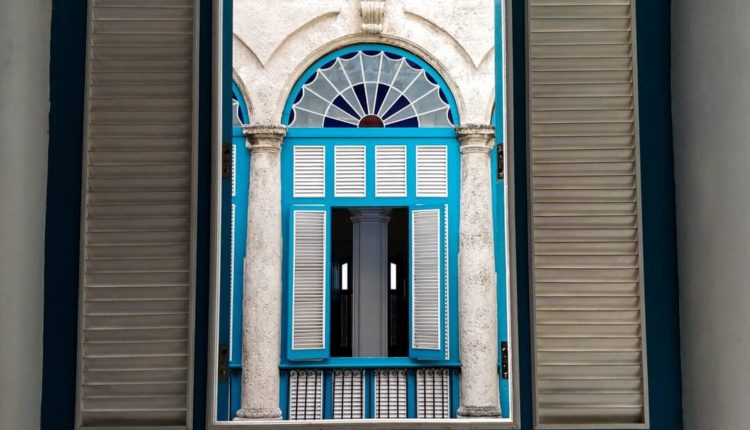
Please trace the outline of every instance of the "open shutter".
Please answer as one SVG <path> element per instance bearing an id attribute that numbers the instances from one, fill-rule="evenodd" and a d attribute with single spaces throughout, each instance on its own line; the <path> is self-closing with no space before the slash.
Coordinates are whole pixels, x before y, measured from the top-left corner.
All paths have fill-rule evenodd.
<path id="1" fill-rule="evenodd" d="M 193 118 L 194 2 L 190 0 L 152 0 L 133 3 L 113 0 L 90 1 L 87 77 L 86 137 L 83 192 L 82 255 L 79 328 L 78 427 L 185 428 L 189 422 L 191 358 L 191 296 L 193 280 L 191 251 L 194 234 L 191 225 L 193 210 Z"/>
<path id="2" fill-rule="evenodd" d="M 289 280 L 291 284 L 290 293 L 290 310 L 291 332 L 288 353 L 289 360 L 308 360 L 328 358 L 330 348 L 328 332 L 328 307 L 329 270 L 328 233 L 330 220 L 328 209 L 301 209 L 296 207 L 292 209 L 290 236 L 291 243 Z"/>
<path id="3" fill-rule="evenodd" d="M 444 223 L 442 206 L 419 206 L 419 209 L 412 209 L 410 215 L 410 289 L 411 301 L 410 356 L 417 359 L 440 360 L 445 359 L 444 327 L 445 321 L 444 291 L 445 283 Z"/>
<path id="4" fill-rule="evenodd" d="M 632 0 L 566 1 L 530 0 L 529 47 L 531 230 L 532 237 L 535 409 L 539 429 L 575 424 L 576 428 L 633 428 L 647 425 L 647 405 L 641 274 L 636 134 Z"/>

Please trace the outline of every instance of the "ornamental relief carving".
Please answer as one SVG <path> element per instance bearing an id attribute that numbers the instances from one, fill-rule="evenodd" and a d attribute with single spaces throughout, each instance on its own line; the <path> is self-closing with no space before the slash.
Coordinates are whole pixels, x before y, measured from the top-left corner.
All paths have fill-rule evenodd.
<path id="1" fill-rule="evenodd" d="M 378 34 L 382 32 L 385 11 L 385 0 L 361 0 L 360 6 L 361 8 L 362 29 L 363 33 Z"/>
<path id="2" fill-rule="evenodd" d="M 300 74 L 317 59 L 335 49 L 355 43 L 385 43 L 411 51 L 432 64 L 451 86 L 457 101 L 462 123 L 488 121 L 494 100 L 494 1 L 488 0 L 234 0 L 234 16 L 233 67 L 254 113 L 252 122 L 277 123 L 289 92 Z"/>

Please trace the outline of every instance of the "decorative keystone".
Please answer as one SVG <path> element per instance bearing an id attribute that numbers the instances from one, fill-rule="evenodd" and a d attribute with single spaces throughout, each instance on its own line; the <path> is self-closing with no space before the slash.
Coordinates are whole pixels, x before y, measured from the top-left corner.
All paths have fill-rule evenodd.
<path id="1" fill-rule="evenodd" d="M 382 32 L 384 16 L 384 6 L 385 0 L 361 0 L 361 8 L 362 30 L 364 33 L 375 34 L 379 34 Z"/>

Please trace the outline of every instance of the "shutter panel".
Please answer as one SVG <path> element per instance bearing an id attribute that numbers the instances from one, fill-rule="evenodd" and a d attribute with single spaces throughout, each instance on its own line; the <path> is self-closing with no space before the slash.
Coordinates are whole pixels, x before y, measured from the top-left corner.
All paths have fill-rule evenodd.
<path id="1" fill-rule="evenodd" d="M 294 182 L 294 197 L 325 197 L 325 147 L 321 146 L 294 146 L 293 174 Z"/>
<path id="2" fill-rule="evenodd" d="M 334 167 L 335 197 L 365 197 L 366 193 L 366 163 L 365 159 L 366 155 L 366 148 L 363 146 L 340 146 L 335 146 L 334 153 Z"/>
<path id="3" fill-rule="evenodd" d="M 406 155 L 406 146 L 382 146 L 376 146 L 375 153 L 375 177 L 376 197 L 406 197 L 407 192 Z"/>
<path id="4" fill-rule="evenodd" d="M 288 412 L 289 420 L 316 420 L 323 419 L 323 370 L 291 370 L 289 376 L 289 401 Z"/>
<path id="5" fill-rule="evenodd" d="M 632 0 L 569 1 L 530 0 L 530 39 L 529 56 L 532 235 L 535 396 L 536 419 L 541 429 L 575 424 L 579 428 L 634 428 L 647 424 L 646 369 L 643 328 L 637 163 L 632 27 Z"/>
<path id="6" fill-rule="evenodd" d="M 365 417 L 365 406 L 367 389 L 366 384 L 365 371 L 354 369 L 348 370 L 335 370 L 333 375 L 332 412 L 333 419 L 361 419 Z"/>
<path id="7" fill-rule="evenodd" d="M 290 258 L 291 304 L 291 315 L 292 329 L 288 358 L 292 360 L 319 359 L 327 357 L 329 349 L 327 327 L 329 273 L 328 232 L 330 222 L 327 210 L 293 209 L 291 219 L 292 224 L 291 233 L 292 246 Z"/>
<path id="8" fill-rule="evenodd" d="M 417 418 L 437 419 L 450 418 L 450 381 L 451 373 L 449 369 L 429 369 L 418 369 L 416 372 L 416 402 Z"/>
<path id="9" fill-rule="evenodd" d="M 448 175 L 447 146 L 422 145 L 416 147 L 416 185 L 417 197 L 447 197 L 448 193 L 447 182 Z"/>
<path id="10" fill-rule="evenodd" d="M 374 391 L 374 417 L 378 419 L 388 419 L 407 418 L 407 369 L 377 369 L 373 371 Z"/>
<path id="11" fill-rule="evenodd" d="M 444 360 L 445 346 L 443 342 L 444 306 L 444 296 L 445 280 L 443 242 L 444 226 L 442 216 L 442 207 L 421 206 L 411 211 L 410 233 L 411 247 L 410 266 L 411 322 L 411 333 L 410 356 L 419 359 Z"/>
<path id="12" fill-rule="evenodd" d="M 153 0 L 134 4 L 120 0 L 91 0 L 89 19 L 86 132 L 80 314 L 78 396 L 78 428 L 121 426 L 132 428 L 186 428 L 190 401 L 192 280 L 191 250 L 194 233 L 190 227 L 193 210 L 193 104 L 194 2 L 189 0 Z"/>

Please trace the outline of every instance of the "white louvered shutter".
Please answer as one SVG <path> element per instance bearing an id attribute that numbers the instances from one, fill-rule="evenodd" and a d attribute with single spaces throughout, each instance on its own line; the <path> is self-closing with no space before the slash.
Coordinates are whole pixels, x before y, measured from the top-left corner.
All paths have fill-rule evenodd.
<path id="1" fill-rule="evenodd" d="M 530 27 L 529 66 L 532 226 L 533 300 L 536 419 L 541 429 L 574 424 L 579 428 L 634 428 L 647 424 L 646 367 L 644 349 L 639 220 L 637 150 L 635 144 L 633 22 L 632 0 L 530 0 Z"/>
<path id="2" fill-rule="evenodd" d="M 375 181 L 376 197 L 405 197 L 407 193 L 407 169 L 406 146 L 389 146 L 381 145 L 375 147 Z"/>
<path id="3" fill-rule="evenodd" d="M 290 359 L 318 359 L 327 357 L 329 349 L 326 341 L 328 269 L 329 263 L 327 248 L 327 236 L 329 219 L 327 210 L 292 209 L 292 244 L 291 257 L 292 261 L 290 277 L 291 283 L 291 306 L 292 332 L 291 347 L 288 353 Z"/>
<path id="4" fill-rule="evenodd" d="M 293 162 L 294 197 L 325 197 L 325 147 L 321 146 L 305 146 L 299 145 L 294 147 Z"/>
<path id="5" fill-rule="evenodd" d="M 194 2 L 189 0 L 91 0 L 89 20 L 86 139 L 84 172 L 79 356 L 78 428 L 124 426 L 130 428 L 150 427 L 186 428 L 190 400 L 192 262 L 191 258 L 193 197 L 192 183 L 193 129 Z"/>
<path id="6" fill-rule="evenodd" d="M 444 344 L 442 340 L 442 325 L 444 317 L 443 297 L 444 281 L 443 223 L 442 216 L 442 209 L 434 206 L 411 210 L 411 226 L 410 230 L 411 238 L 411 283 L 410 287 L 411 301 L 411 334 L 410 357 L 421 359 L 431 359 L 435 360 L 444 359 Z"/>
<path id="7" fill-rule="evenodd" d="M 447 197 L 448 193 L 448 169 L 447 146 L 420 145 L 416 147 L 416 185 L 417 197 Z"/>
<path id="8" fill-rule="evenodd" d="M 336 197 L 365 197 L 366 193 L 366 150 L 365 146 L 345 146 L 339 145 L 334 147 L 334 185 Z"/>

